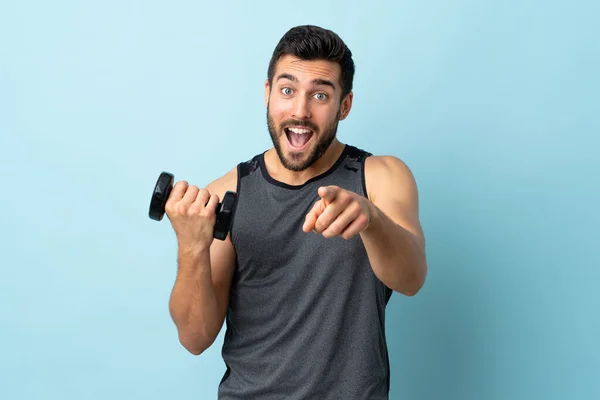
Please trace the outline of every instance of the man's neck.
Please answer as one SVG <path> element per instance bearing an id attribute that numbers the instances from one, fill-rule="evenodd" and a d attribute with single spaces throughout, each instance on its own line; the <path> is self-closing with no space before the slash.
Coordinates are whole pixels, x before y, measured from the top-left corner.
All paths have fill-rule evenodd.
<path id="1" fill-rule="evenodd" d="M 281 162 L 274 148 L 269 149 L 264 155 L 264 159 L 268 174 L 274 179 L 280 182 L 290 185 L 301 185 L 314 177 L 324 173 L 332 167 L 341 155 L 346 146 L 335 138 L 326 151 L 315 163 L 305 170 L 296 172 L 286 169 Z"/>

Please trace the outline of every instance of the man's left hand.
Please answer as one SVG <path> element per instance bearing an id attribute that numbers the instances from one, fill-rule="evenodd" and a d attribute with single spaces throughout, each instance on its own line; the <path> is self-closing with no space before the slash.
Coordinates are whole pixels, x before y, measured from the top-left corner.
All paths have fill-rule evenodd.
<path id="1" fill-rule="evenodd" d="M 321 199 L 317 201 L 311 210 L 306 216 L 302 231 L 309 232 L 312 230 L 323 235 L 327 239 L 338 235 L 348 240 L 367 229 L 370 225 L 372 213 L 372 204 L 368 199 L 353 192 L 341 188 L 337 186 L 327 186 L 318 188 L 318 194 Z"/>

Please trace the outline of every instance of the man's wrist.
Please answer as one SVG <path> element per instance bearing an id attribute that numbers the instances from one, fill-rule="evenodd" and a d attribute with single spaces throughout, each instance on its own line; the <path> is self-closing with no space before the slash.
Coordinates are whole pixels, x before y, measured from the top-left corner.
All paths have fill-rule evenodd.
<path id="1" fill-rule="evenodd" d="M 198 260 L 209 256 L 210 252 L 210 246 L 209 246 L 195 242 L 179 241 L 178 246 L 178 252 L 180 257 L 184 257 L 188 259 Z"/>
<path id="2" fill-rule="evenodd" d="M 369 200 L 367 200 L 369 217 L 369 221 L 367 227 L 362 232 L 368 234 L 373 232 L 377 230 L 381 225 L 383 215 L 380 209 L 373 203 Z"/>

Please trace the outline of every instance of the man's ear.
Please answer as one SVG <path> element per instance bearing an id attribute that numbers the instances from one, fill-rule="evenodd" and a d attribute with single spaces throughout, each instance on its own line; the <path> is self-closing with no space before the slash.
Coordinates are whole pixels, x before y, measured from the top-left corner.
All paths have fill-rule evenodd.
<path id="1" fill-rule="evenodd" d="M 349 92 L 343 100 L 340 107 L 340 115 L 339 119 L 340 121 L 345 119 L 348 115 L 350 111 L 352 106 L 353 96 L 353 92 Z"/>
<path id="2" fill-rule="evenodd" d="M 270 92 L 270 87 L 268 79 L 265 80 L 265 84 L 264 101 L 265 107 L 268 107 Z"/>

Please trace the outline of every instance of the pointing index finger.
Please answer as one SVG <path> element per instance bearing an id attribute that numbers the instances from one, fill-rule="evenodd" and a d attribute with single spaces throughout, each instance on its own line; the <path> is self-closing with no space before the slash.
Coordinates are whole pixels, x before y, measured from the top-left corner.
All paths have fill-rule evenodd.
<path id="1" fill-rule="evenodd" d="M 328 204 L 334 200 L 338 192 L 338 188 L 334 186 L 323 186 L 318 189 L 318 193 L 321 198 Z"/>

